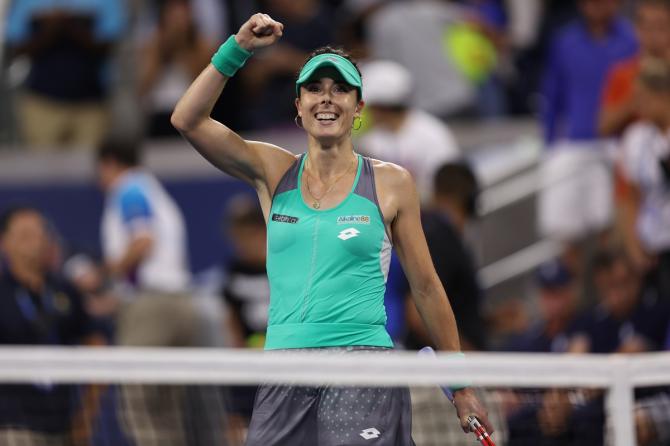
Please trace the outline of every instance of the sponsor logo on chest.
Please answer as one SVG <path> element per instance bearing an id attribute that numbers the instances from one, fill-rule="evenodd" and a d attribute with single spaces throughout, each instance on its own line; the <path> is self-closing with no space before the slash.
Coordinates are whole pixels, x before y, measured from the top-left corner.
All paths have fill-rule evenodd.
<path id="1" fill-rule="evenodd" d="M 279 214 L 273 213 L 271 217 L 273 221 L 281 223 L 295 224 L 298 222 L 299 218 L 297 217 Z"/>
<path id="2" fill-rule="evenodd" d="M 370 215 L 348 215 L 346 216 L 337 216 L 337 225 L 352 225 L 359 224 L 370 225 Z"/>

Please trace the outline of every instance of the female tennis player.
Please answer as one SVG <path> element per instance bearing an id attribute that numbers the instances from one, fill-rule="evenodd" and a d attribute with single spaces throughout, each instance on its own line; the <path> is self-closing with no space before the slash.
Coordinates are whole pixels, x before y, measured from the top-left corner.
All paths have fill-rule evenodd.
<path id="1" fill-rule="evenodd" d="M 219 169 L 254 186 L 267 221 L 267 269 L 272 291 L 266 342 L 266 350 L 312 349 L 329 353 L 355 354 L 360 351 L 388 351 L 393 345 L 384 325 L 386 317 L 383 301 L 391 249 L 394 245 L 409 280 L 417 307 L 439 350 L 459 352 L 460 348 L 455 319 L 445 292 L 434 269 L 420 223 L 419 202 L 412 177 L 400 166 L 363 157 L 354 151 L 350 133 L 364 106 L 361 72 L 344 52 L 327 48 L 316 51 L 303 66 L 296 82 L 296 122 L 307 134 L 307 152 L 299 156 L 266 142 L 248 141 L 209 116 L 227 81 L 256 50 L 273 44 L 282 36 L 283 25 L 265 14 L 255 14 L 219 48 L 211 62 L 189 88 L 173 111 L 172 123 L 203 156 Z M 411 407 L 408 389 L 372 388 L 299 387 L 266 385 L 258 390 L 247 440 L 247 445 L 411 445 Z M 455 391 L 455 403 L 463 430 L 469 431 L 468 416 L 476 416 L 492 432 L 485 410 L 469 387 Z"/>

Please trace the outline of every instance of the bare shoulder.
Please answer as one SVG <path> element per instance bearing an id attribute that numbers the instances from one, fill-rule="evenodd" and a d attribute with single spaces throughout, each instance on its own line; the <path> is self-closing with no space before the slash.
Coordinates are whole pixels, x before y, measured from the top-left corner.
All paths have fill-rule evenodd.
<path id="1" fill-rule="evenodd" d="M 371 159 L 374 171 L 378 184 L 388 191 L 401 192 L 409 188 L 414 188 L 414 181 L 408 170 L 396 164 L 375 159 Z"/>
<path id="2" fill-rule="evenodd" d="M 377 191 L 378 201 L 385 219 L 386 223 L 390 225 L 396 218 L 401 210 L 406 208 L 412 201 L 416 194 L 414 183 L 412 176 L 405 168 L 393 163 L 372 159 L 372 163 L 375 175 L 375 182 Z"/>

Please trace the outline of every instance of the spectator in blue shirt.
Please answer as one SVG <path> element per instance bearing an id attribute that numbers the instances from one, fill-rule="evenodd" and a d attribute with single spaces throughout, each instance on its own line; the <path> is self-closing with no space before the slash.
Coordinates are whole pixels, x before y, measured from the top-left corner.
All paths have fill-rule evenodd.
<path id="1" fill-rule="evenodd" d="M 554 38 L 550 47 L 542 89 L 543 103 L 542 117 L 545 140 L 550 144 L 562 139 L 577 140 L 588 140 L 597 138 L 597 119 L 601 93 L 607 72 L 614 64 L 635 54 L 637 50 L 637 43 L 633 28 L 629 22 L 618 14 L 618 0 L 579 0 L 581 17 L 561 29 Z"/>
<path id="2" fill-rule="evenodd" d="M 125 25 L 125 0 L 14 0 L 9 10 L 6 29 L 6 36 L 12 57 L 26 56 L 32 63 L 23 91 L 18 100 L 18 120 L 24 142 L 32 147 L 48 147 L 71 146 L 94 148 L 106 130 L 108 118 L 105 103 L 109 90 L 107 66 L 113 45 L 121 36 Z"/>
<path id="3" fill-rule="evenodd" d="M 642 288 L 642 280 L 627 256 L 620 251 L 603 251 L 596 254 L 594 261 L 594 275 L 599 301 L 598 305 L 583 315 L 571 343 L 570 351 L 576 353 L 632 353 L 663 350 L 670 308 L 653 287 Z"/>
<path id="4" fill-rule="evenodd" d="M 545 142 L 551 149 L 546 155 L 540 177 L 543 183 L 539 206 L 539 225 L 541 234 L 566 243 L 565 259 L 572 270 L 578 273 L 581 254 L 577 243 L 592 234 L 602 232 L 610 225 L 612 214 L 612 186 L 611 169 L 604 142 L 597 139 L 597 121 L 600 98 L 607 72 L 614 64 L 631 56 L 637 51 L 637 43 L 632 26 L 619 13 L 620 2 L 616 0 L 579 0 L 580 18 L 562 28 L 554 38 L 550 47 L 542 88 L 543 103 L 542 114 Z"/>

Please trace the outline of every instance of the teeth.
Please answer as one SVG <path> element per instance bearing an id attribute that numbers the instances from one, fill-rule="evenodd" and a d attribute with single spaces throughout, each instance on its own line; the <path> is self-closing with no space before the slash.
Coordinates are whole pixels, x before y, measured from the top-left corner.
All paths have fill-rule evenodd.
<path id="1" fill-rule="evenodd" d="M 322 120 L 334 120 L 337 118 L 336 114 L 332 113 L 317 113 L 316 116 L 317 119 Z"/>

